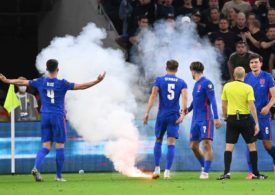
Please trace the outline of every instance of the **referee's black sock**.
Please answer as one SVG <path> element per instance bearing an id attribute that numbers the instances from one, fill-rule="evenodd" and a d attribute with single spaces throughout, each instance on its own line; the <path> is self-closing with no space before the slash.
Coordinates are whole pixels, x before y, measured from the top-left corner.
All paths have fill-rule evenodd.
<path id="1" fill-rule="evenodd" d="M 224 154 L 224 164 L 225 170 L 224 171 L 224 175 L 230 173 L 230 169 L 232 158 L 232 152 L 230 151 L 225 151 Z"/>
<path id="2" fill-rule="evenodd" d="M 258 166 L 257 168 L 258 158 L 257 151 L 250 151 L 250 157 L 252 168 L 253 174 L 257 176 L 259 175 Z"/>

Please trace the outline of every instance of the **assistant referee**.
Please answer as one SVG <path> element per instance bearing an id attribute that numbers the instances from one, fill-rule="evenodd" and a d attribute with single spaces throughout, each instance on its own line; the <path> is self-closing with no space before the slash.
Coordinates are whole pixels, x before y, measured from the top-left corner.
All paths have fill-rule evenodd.
<path id="1" fill-rule="evenodd" d="M 256 145 L 255 143 L 256 139 L 255 135 L 257 135 L 259 131 L 259 127 L 257 115 L 255 106 L 254 101 L 255 99 L 253 90 L 251 86 L 243 82 L 245 77 L 245 69 L 242 67 L 236 67 L 234 70 L 234 77 L 235 81 L 230 82 L 226 84 L 223 89 L 222 96 L 222 106 L 223 116 L 227 119 L 226 132 L 226 146 L 224 154 L 224 165 L 225 167 L 224 174 L 217 178 L 219 180 L 230 179 L 230 167 L 232 159 L 232 154 L 234 147 L 238 140 L 240 134 L 241 134 L 249 148 L 250 156 L 252 167 L 253 175 L 252 179 L 266 179 L 267 176 L 259 174 L 257 163 L 258 159 Z"/>

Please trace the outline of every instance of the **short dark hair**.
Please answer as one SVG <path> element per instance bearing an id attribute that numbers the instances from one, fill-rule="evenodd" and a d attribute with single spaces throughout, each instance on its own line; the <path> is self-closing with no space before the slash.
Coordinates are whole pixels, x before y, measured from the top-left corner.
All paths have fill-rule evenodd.
<path id="1" fill-rule="evenodd" d="M 177 71 L 179 65 L 177 61 L 175 60 L 168 60 L 166 63 L 166 69 L 172 71 Z"/>
<path id="2" fill-rule="evenodd" d="M 203 73 L 204 69 L 204 65 L 200 62 L 199 61 L 195 61 L 191 63 L 190 66 L 190 70 L 193 71 L 197 72 L 198 73 Z"/>
<path id="3" fill-rule="evenodd" d="M 58 67 L 58 61 L 54 59 L 50 59 L 46 62 L 47 70 L 48 72 L 52 73 L 56 71 Z"/>
<path id="4" fill-rule="evenodd" d="M 241 40 L 237 41 L 235 44 L 235 46 L 240 45 L 242 45 L 242 44 L 246 46 L 247 44 L 245 41 Z"/>
<path id="5" fill-rule="evenodd" d="M 140 20 L 145 19 L 149 20 L 147 15 L 140 15 L 142 16 L 138 16 L 138 21 L 142 21 Z"/>
<path id="6" fill-rule="evenodd" d="M 215 43 L 217 41 L 223 41 L 224 43 L 224 39 L 221 37 L 217 37 L 219 38 L 215 39 Z"/>
<path id="7" fill-rule="evenodd" d="M 250 55 L 249 58 L 249 62 L 254 59 L 260 59 L 258 60 L 262 63 L 263 61 L 263 57 L 260 55 L 256 53 L 254 53 Z"/>

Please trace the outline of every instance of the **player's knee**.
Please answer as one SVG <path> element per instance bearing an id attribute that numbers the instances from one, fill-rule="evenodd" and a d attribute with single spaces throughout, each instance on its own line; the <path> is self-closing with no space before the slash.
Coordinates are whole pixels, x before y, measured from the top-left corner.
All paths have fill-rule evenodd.
<path id="1" fill-rule="evenodd" d="M 168 137 L 167 142 L 168 145 L 175 145 L 176 141 L 176 139 L 172 137 Z"/>
<path id="2" fill-rule="evenodd" d="M 194 151 L 200 150 L 199 149 L 199 145 L 196 143 L 191 142 L 190 144 L 190 148 Z"/>
<path id="3" fill-rule="evenodd" d="M 49 149 L 50 151 L 52 144 L 52 142 L 44 142 L 43 145 L 43 147 Z"/>
<path id="4" fill-rule="evenodd" d="M 234 149 L 234 144 L 226 144 L 225 149 L 225 151 L 230 151 L 231 153 Z"/>
<path id="5" fill-rule="evenodd" d="M 248 147 L 249 151 L 256 151 L 256 149 L 257 151 L 256 146 L 255 142 L 253 143 L 248 144 Z"/>
<path id="6" fill-rule="evenodd" d="M 156 142 L 158 142 L 162 143 L 163 139 L 161 138 L 156 138 Z"/>
<path id="7" fill-rule="evenodd" d="M 203 143 L 204 148 L 207 150 L 211 150 L 212 148 L 212 141 L 210 140 L 204 140 Z"/>
<path id="8" fill-rule="evenodd" d="M 56 148 L 64 148 L 64 143 L 56 143 Z"/>
<path id="9" fill-rule="evenodd" d="M 270 141 L 263 141 L 263 143 L 265 150 L 271 150 L 272 146 L 272 142 Z"/>

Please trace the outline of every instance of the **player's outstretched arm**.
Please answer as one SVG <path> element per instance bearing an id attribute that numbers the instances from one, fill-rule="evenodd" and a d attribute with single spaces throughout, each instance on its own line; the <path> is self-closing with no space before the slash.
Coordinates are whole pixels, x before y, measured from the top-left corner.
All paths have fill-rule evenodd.
<path id="1" fill-rule="evenodd" d="M 155 86 L 152 88 L 152 92 L 148 101 L 148 102 L 145 114 L 144 115 L 144 120 L 143 118 L 144 124 L 147 124 L 149 117 L 149 113 L 153 105 L 158 94 L 159 89 L 157 89 L 159 88 Z"/>
<path id="2" fill-rule="evenodd" d="M 99 83 L 105 78 L 106 72 L 102 73 L 104 74 L 99 74 L 96 80 L 84 83 L 78 84 L 76 83 L 74 86 L 74 90 L 83 90 L 91 87 Z"/>
<path id="3" fill-rule="evenodd" d="M 8 79 L 2 74 L 0 74 L 0 80 L 5 83 L 10 84 L 12 84 L 20 86 L 28 86 L 29 84 L 29 80 L 15 79 Z"/>

